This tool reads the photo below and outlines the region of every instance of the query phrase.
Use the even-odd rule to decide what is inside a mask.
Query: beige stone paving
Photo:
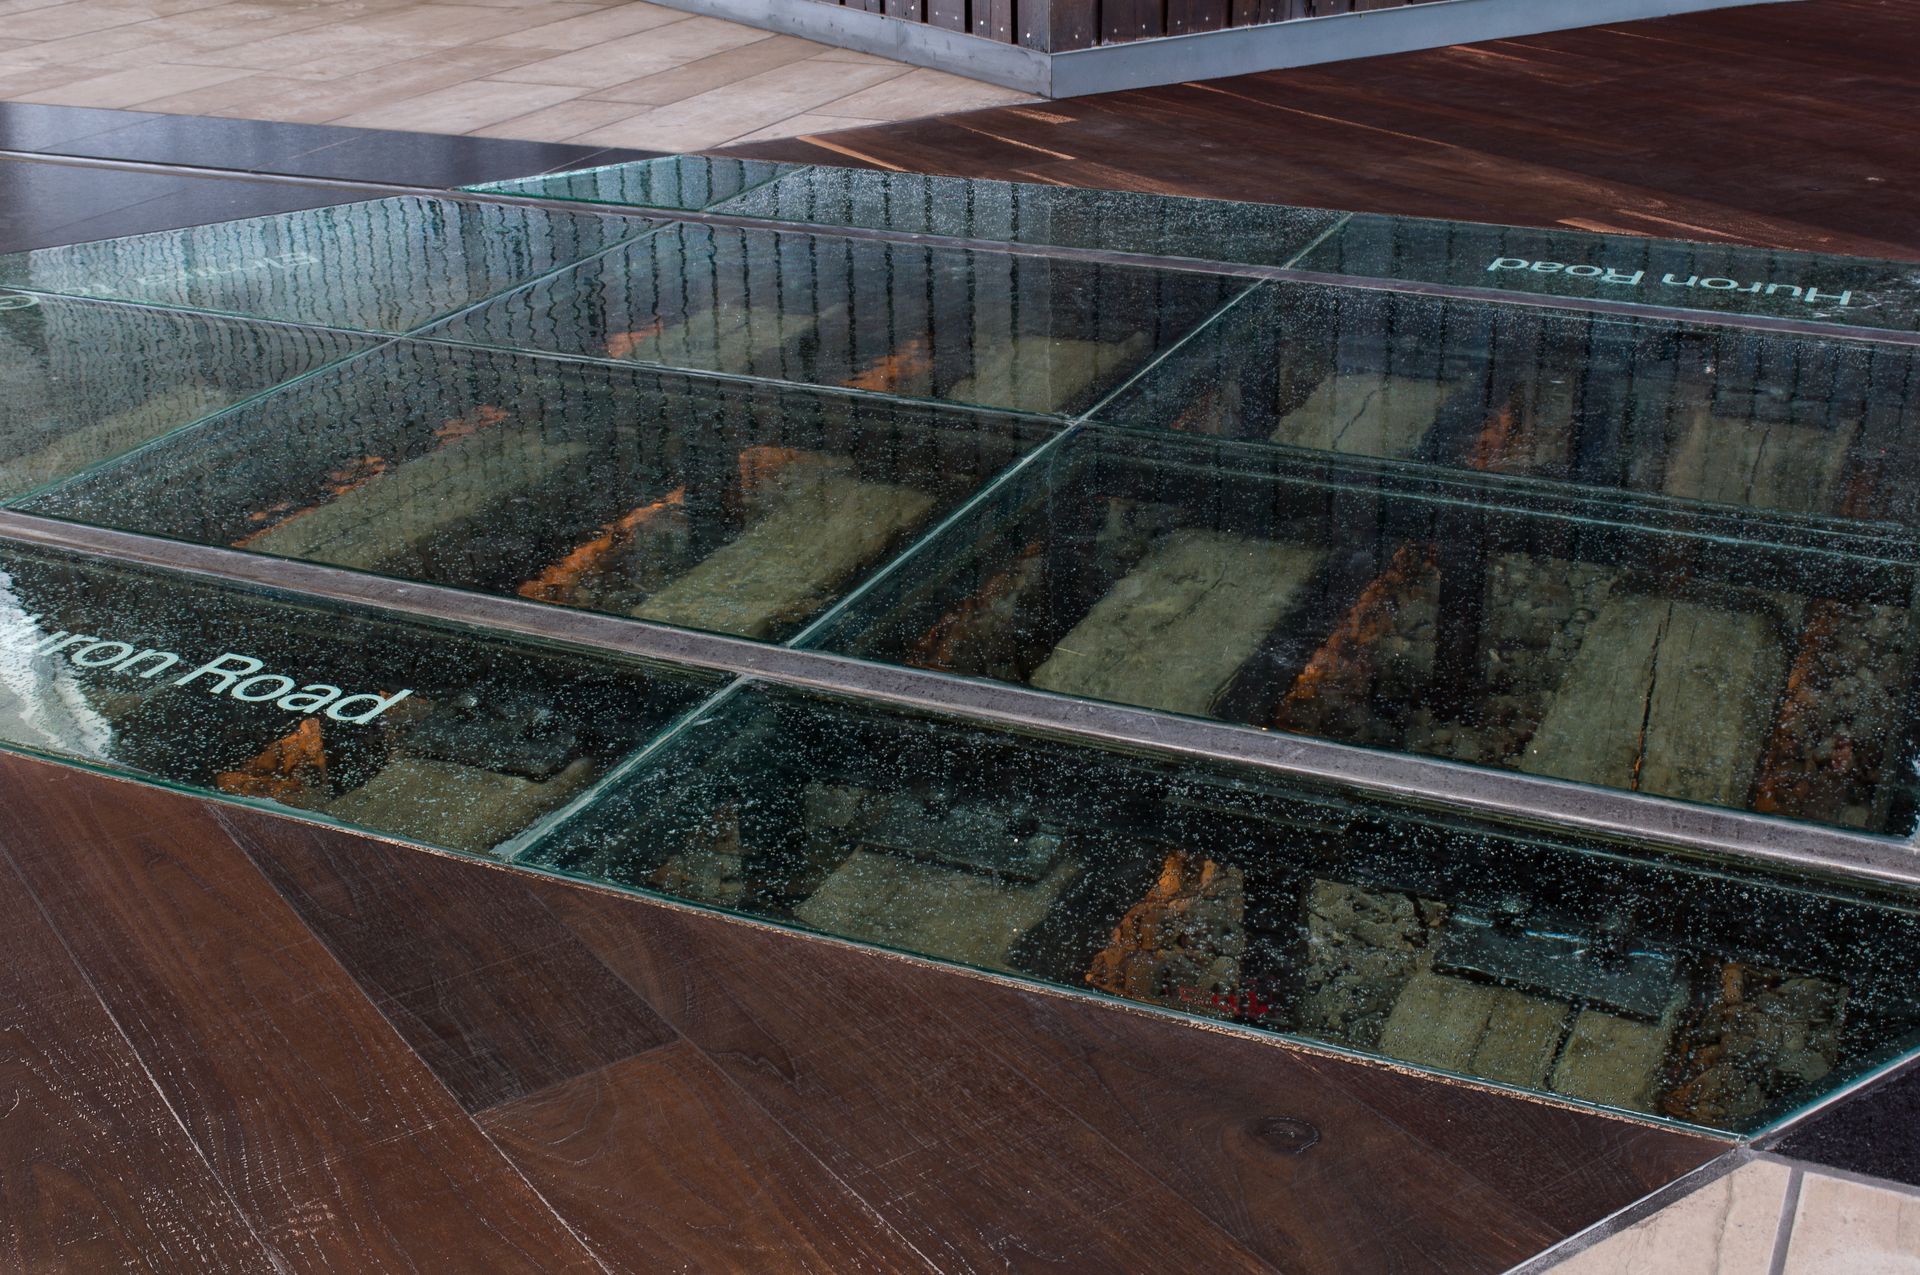
[[[734,141],[792,136],[1035,99],[996,86],[633,0],[0,0],[0,100],[683,151],[710,149]]]
[[[1770,1268],[1791,1170],[1779,1164],[1756,1160],[1697,1190],[1633,1226],[1555,1266],[1555,1275],[1764,1275]]]
[[[1920,1275],[1920,1192],[1904,1185],[1863,1180],[1769,1157],[1752,1161],[1669,1204],[1663,1209],[1551,1266],[1551,1275],[1811,1275]]]
[[[1803,1184],[1781,1275],[1820,1275],[1841,1271],[1849,1275],[1915,1275],[1920,1272],[1920,1197],[1910,1190],[1888,1188],[1842,1179],[1809,1174]]]

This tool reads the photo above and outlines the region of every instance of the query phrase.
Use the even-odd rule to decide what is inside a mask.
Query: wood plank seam
[[[205,1149],[188,1126],[119,1018],[102,995],[92,973],[85,967],[4,842],[0,840],[0,857],[60,947],[62,954],[93,997],[96,1005],[140,1069],[141,1075],[195,1153],[208,1176],[231,1206],[235,1216],[258,1245],[263,1256],[277,1269],[287,1270],[280,1256],[261,1234],[251,1213],[242,1206],[229,1184],[213,1165]]]
[[[930,1271],[938,1271],[938,1266],[909,1239],[894,1228],[865,1196],[821,1158],[808,1141],[802,1138],[774,1111],[748,1090],[725,1068],[716,1068],[719,1075],[741,1100],[762,1114],[785,1135],[843,1192],[858,1204],[872,1222],[922,1258]],[[608,965],[611,974],[643,1001],[650,1003],[643,990],[632,983],[620,969]],[[562,926],[572,932],[572,927],[550,907],[545,899],[536,894],[536,901]],[[702,1058],[709,1058],[708,1051],[690,1038],[687,1042],[700,1051]],[[555,879],[553,883],[563,888],[574,888],[571,883]],[[672,1021],[655,1005],[655,1012],[668,1022]],[[682,1032],[681,1039],[688,1039]]]

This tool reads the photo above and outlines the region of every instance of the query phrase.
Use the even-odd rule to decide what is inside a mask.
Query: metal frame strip
[[[965,717],[996,725],[1210,762],[1240,765],[1419,805],[1610,838],[1624,838],[1658,848],[1896,887],[1920,887],[1920,856],[1906,841],[1513,772],[1489,770],[1417,755],[1380,752],[1318,739],[1074,698],[1027,688],[653,624],[649,622],[367,574],[334,567],[0,511],[0,540],[319,598],[615,655],[681,664],[902,708]]]

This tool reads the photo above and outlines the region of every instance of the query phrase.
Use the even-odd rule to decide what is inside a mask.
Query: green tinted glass
[[[1647,511],[1636,525],[1616,503],[1513,493],[1234,444],[1089,430],[1030,467],[842,615],[818,640],[833,650],[1059,692],[1723,806],[1904,835],[1914,830],[1915,549],[1909,540],[1808,534],[1797,543],[1770,539],[1739,520]]]
[[[1104,422],[1626,491],[1689,506],[1733,506],[1802,515],[1920,525],[1920,359],[1913,348],[1344,288],[1265,284],[1221,315],[1098,414]]]
[[[792,171],[725,204],[722,212],[777,220],[945,235],[961,238],[1062,246],[1257,264],[1288,265],[1339,220],[1340,214],[1316,209],[845,168],[813,167]]]
[[[1252,771],[1155,759],[785,692],[747,690],[706,711],[672,746],[524,861],[853,939],[1311,1040],[1539,1092],[1729,1131],[1749,1131],[1841,1084],[1917,1040],[1920,1002],[1905,971],[1920,925],[1907,905],[1669,861],[1625,847],[1532,834],[1319,791]]]
[[[996,971],[1653,1117],[1748,1133],[1916,1044],[1911,894],[1830,880],[1846,864],[1894,878],[1919,820],[1914,419],[1909,266],[996,182],[676,157],[494,186],[474,202],[407,197],[0,258],[0,494],[17,510],[146,533],[145,557],[386,592],[441,623],[28,548],[0,557],[0,745]],[[1177,731],[1224,749],[1273,737],[1199,729],[1158,712],[1274,731],[1275,755],[1440,775],[1418,808],[1242,766],[1160,754]],[[841,702],[475,629],[510,610],[512,625],[870,695]],[[1288,733],[1801,821],[1783,826],[1283,742]],[[701,630],[669,633],[164,543],[171,538]],[[904,712],[880,698],[1111,730],[1110,746]],[[1470,819],[1444,780],[1506,792],[1526,827]],[[677,223],[512,204],[517,195],[686,211]],[[16,538],[125,541],[8,514]],[[1661,850],[1711,824],[1727,862]],[[1743,868],[1734,843],[1750,834],[1776,865]],[[1186,258],[1179,269],[1125,264],[1124,253]],[[1020,697],[945,675],[1040,688]],[[1606,840],[1573,828],[1638,819]]]
[[[1560,229],[1551,230],[1355,213],[1297,265],[1304,269],[1542,294],[1910,331],[1920,317],[1920,264],[1753,248],[1735,244],[1686,242]]]
[[[12,497],[130,449],[252,395],[372,345],[370,340],[328,331],[234,321],[209,316],[0,291],[0,497]]]
[[[968,412],[883,398],[401,341],[44,495],[28,508],[74,519],[760,638],[781,638],[853,587],[946,511],[1058,428],[1045,419]]]
[[[0,256],[0,284],[26,290],[103,298],[381,332],[401,333],[645,231],[648,223],[617,217],[404,196]]]
[[[473,186],[471,190],[541,198],[671,209],[699,210],[715,205],[787,172],[799,171],[798,166],[764,161],[698,156],[668,156],[657,159],[558,173]]]
[[[611,765],[713,687],[708,675],[580,655],[273,593],[199,583],[184,577],[47,551],[8,549],[0,554],[0,744],[233,797],[262,801],[382,832],[460,850],[485,852],[585,791]]]
[[[1245,286],[1241,281],[1217,276],[724,226],[678,224],[475,309],[426,333],[449,340],[671,366],[1038,412],[1084,411]]]

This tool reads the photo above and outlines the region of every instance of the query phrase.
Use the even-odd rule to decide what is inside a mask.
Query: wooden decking
[[[0,990],[11,1106],[0,1136],[0,1264],[10,1269],[816,1271],[1492,1271],[1502,1269],[1716,1154],[1718,1143],[1051,995],[655,903],[309,826],[21,758],[0,757],[7,818],[0,825]]]
[[[1802,0],[1192,84],[996,109],[733,147],[729,153],[835,164],[864,163],[915,170],[1518,224],[1569,227],[1871,256],[1920,257],[1920,111],[1920,17],[1906,0]]]

